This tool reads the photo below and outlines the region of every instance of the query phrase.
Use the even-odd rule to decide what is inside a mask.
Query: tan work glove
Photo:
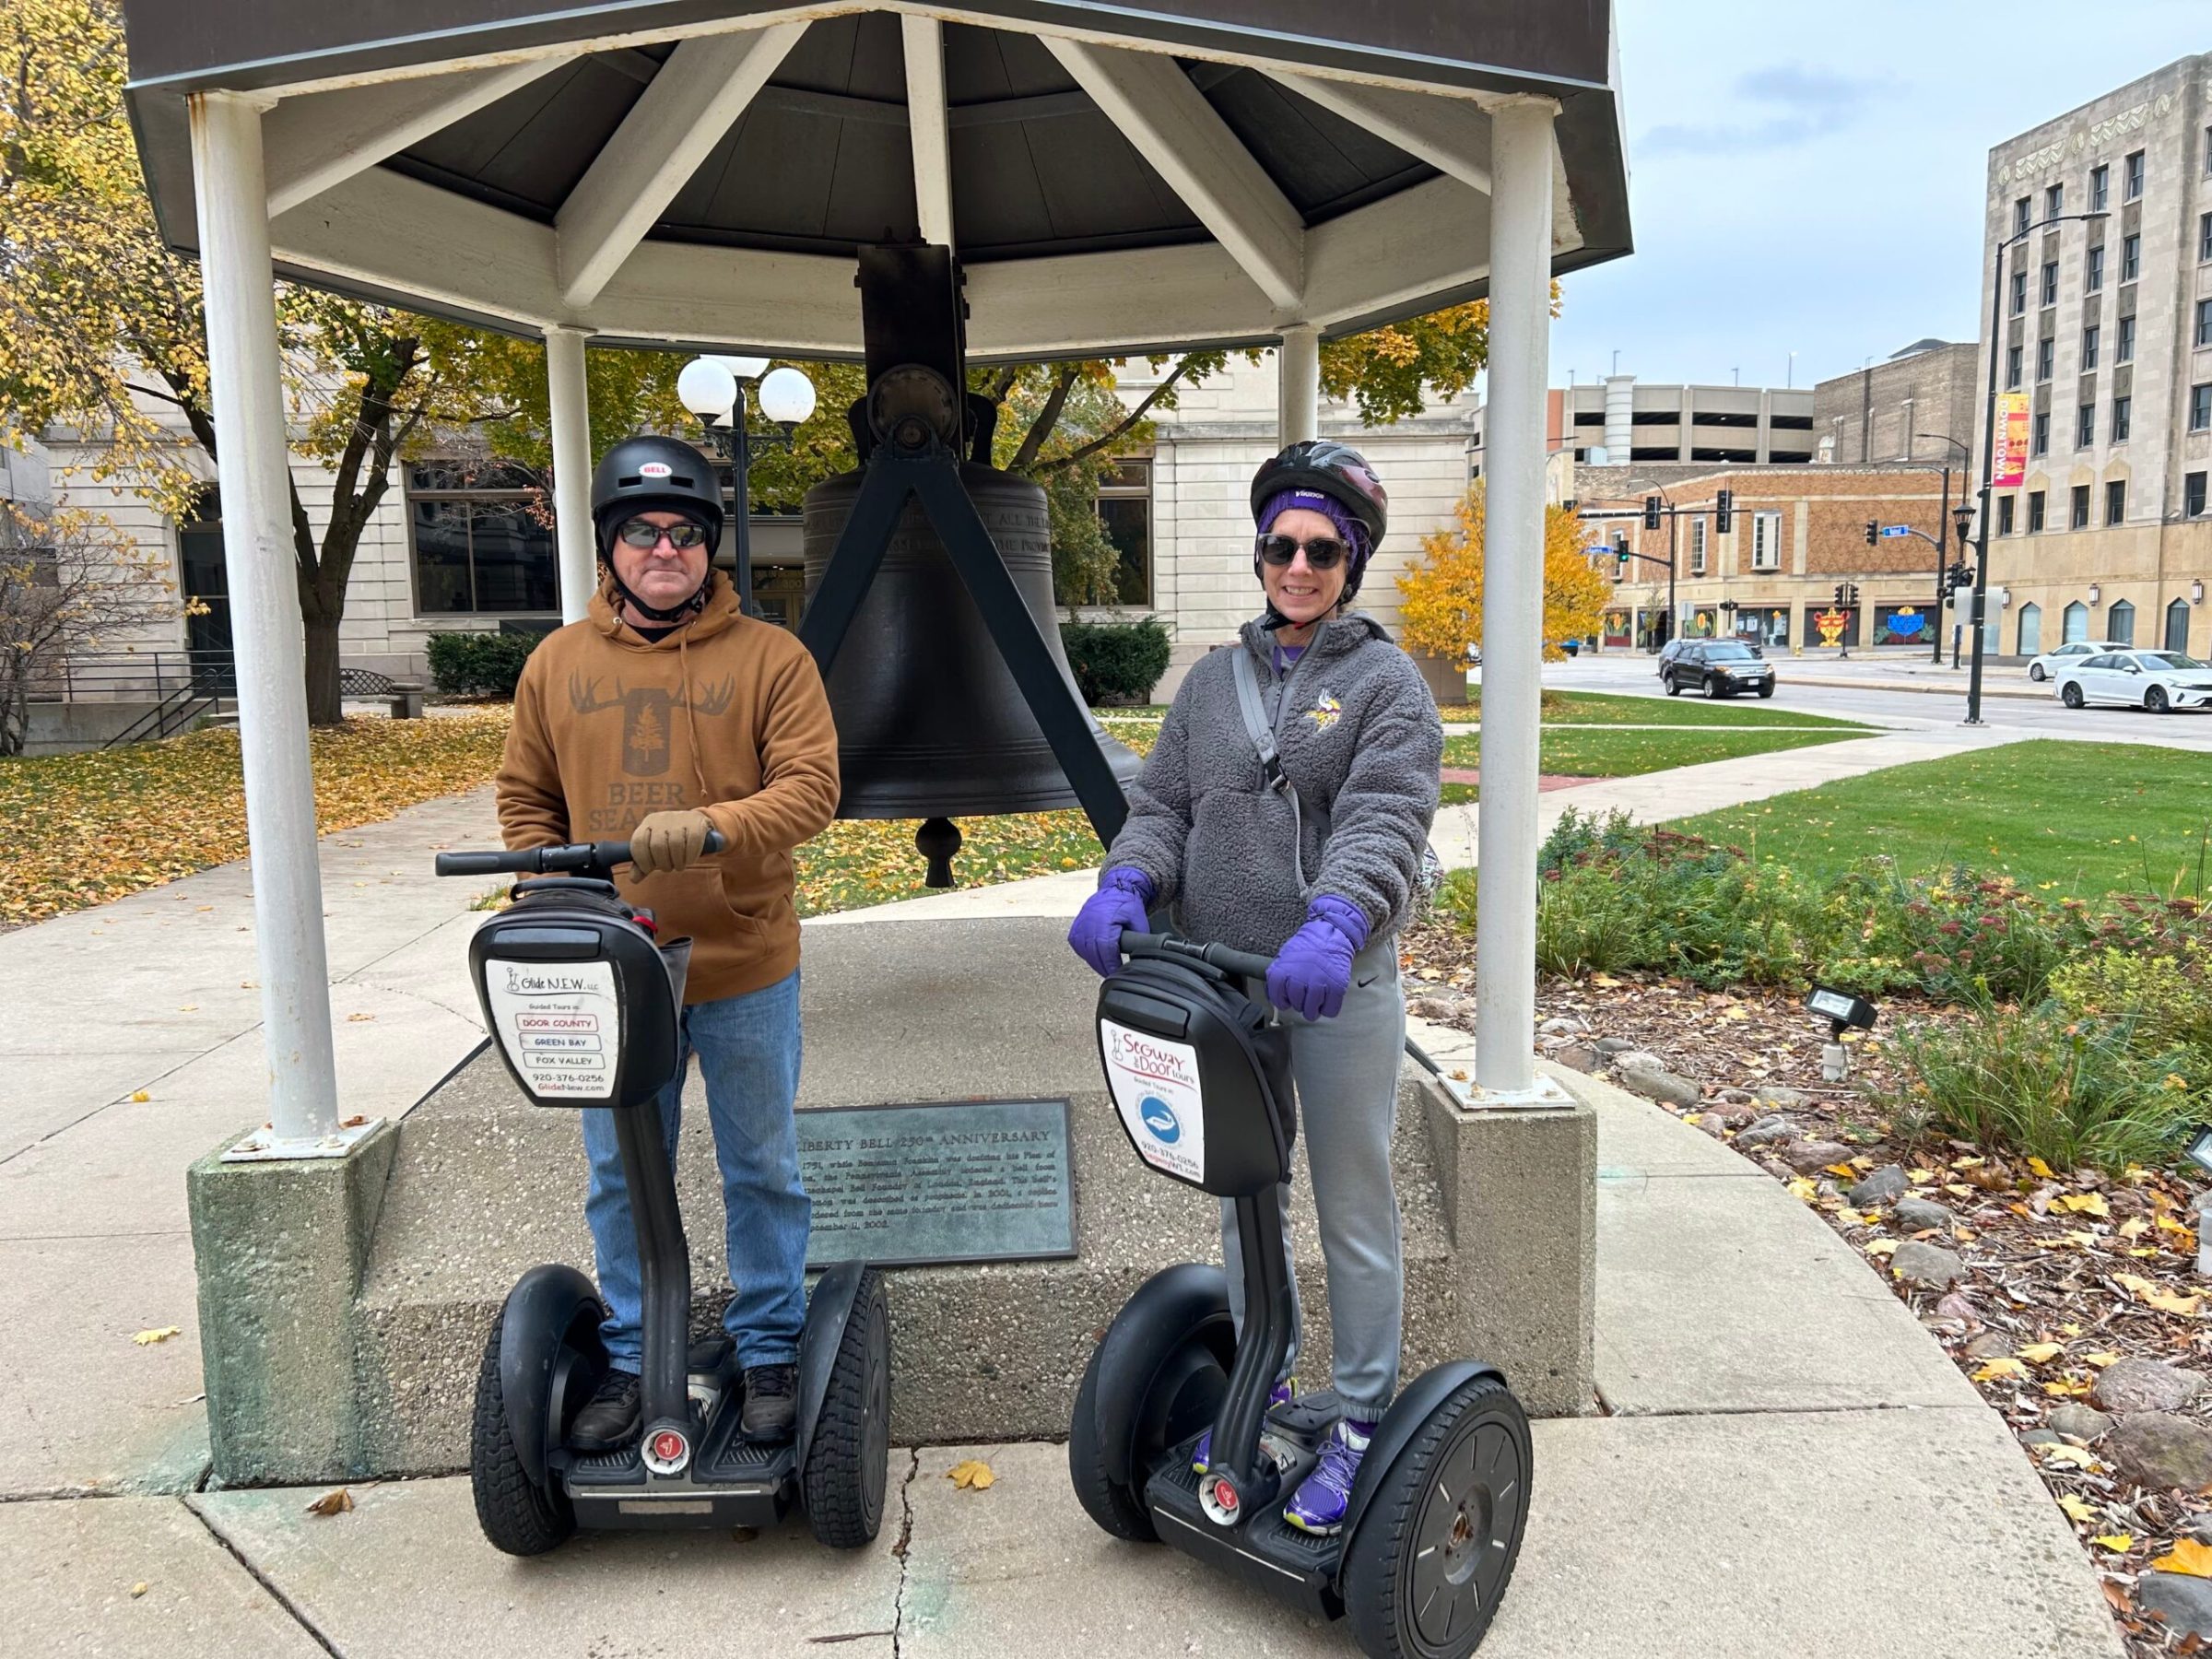
[[[632,831],[630,841],[632,867],[641,877],[684,869],[700,860],[712,825],[705,813],[695,810],[653,812],[643,818]]]

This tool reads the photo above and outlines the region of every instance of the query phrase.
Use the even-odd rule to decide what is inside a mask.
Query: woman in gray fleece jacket
[[[1361,1454],[1397,1383],[1403,1294],[1402,1239],[1389,1159],[1406,1017],[1394,939],[1416,893],[1440,787],[1442,726],[1421,674],[1371,618],[1347,608],[1386,525],[1386,495],[1361,455],[1323,440],[1294,444],[1261,467],[1251,489],[1265,615],[1243,626],[1239,643],[1200,658],[1184,679],[1131,797],[1131,813],[1070,935],[1071,946],[1102,975],[1118,968],[1121,930],[1144,927],[1150,908],[1171,904],[1187,936],[1274,957],[1265,989],[1287,1025],[1327,1271],[1333,1336],[1333,1384],[1345,1410],[1316,1468],[1285,1506],[1288,1522],[1318,1534],[1339,1530]],[[1288,789],[1270,788],[1240,703],[1236,659],[1248,657]],[[1232,1311],[1241,1323],[1242,1297],[1233,1207],[1221,1206]],[[1283,1378],[1275,1397],[1288,1400],[1294,1384]]]

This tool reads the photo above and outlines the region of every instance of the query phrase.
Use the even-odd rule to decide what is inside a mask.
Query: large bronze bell
[[[1080,804],[918,500],[911,497],[826,684],[841,742],[841,818],[934,819],[1075,807]],[[1071,688],[1053,599],[1045,492],[1030,479],[965,461],[959,477]],[[855,470],[828,478],[808,490],[804,500],[804,567],[810,603],[853,509],[864,475]],[[1124,789],[1135,777],[1141,759],[1091,720],[1090,732]]]

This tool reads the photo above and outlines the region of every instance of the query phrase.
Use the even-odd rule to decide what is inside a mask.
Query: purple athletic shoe
[[[1271,1393],[1267,1409],[1270,1411],[1291,1403],[1295,1397],[1297,1381],[1293,1378],[1277,1384]],[[1197,1441],[1193,1453],[1193,1469],[1201,1476],[1208,1471],[1211,1432],[1210,1428]]]
[[[1376,1424],[1340,1419],[1324,1444],[1316,1467],[1300,1485],[1284,1511],[1285,1520],[1291,1525],[1315,1535],[1334,1535],[1341,1529],[1361,1458],[1368,1447]]]

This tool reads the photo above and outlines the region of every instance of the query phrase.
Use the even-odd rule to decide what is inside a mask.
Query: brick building
[[[1966,465],[1985,386],[1981,348],[1973,342],[1948,342],[1929,338],[1913,343],[1883,360],[1817,383],[1812,394],[1812,426],[1819,459],[1841,465],[1869,465],[1907,459],[1924,463]]]
[[[1732,635],[1785,651],[1876,647],[1924,650],[1946,625],[1937,603],[1937,551],[1931,540],[1943,533],[1944,506],[1938,476],[1925,469],[1816,465],[1719,470],[1670,486],[1662,492],[1676,512],[1654,532],[1639,516],[1589,521],[1593,547],[1625,546],[1631,557],[1619,573],[1599,641],[1601,651],[1653,650],[1667,637],[1668,573],[1664,563],[1673,549],[1679,632],[1689,637]],[[1642,496],[1584,496],[1576,501],[1578,512],[1641,512]],[[1869,524],[1912,526],[1922,535],[1865,539]],[[1720,531],[1714,506],[1723,489],[1732,492],[1732,525]],[[1856,604],[1837,605],[1834,589],[1846,581],[1860,588]]]

